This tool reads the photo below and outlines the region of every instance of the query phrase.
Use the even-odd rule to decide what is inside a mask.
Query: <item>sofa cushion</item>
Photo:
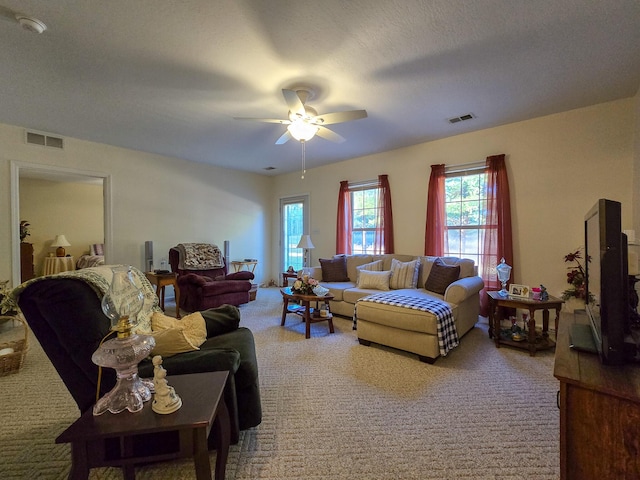
[[[394,258],[391,262],[391,276],[389,285],[391,289],[416,288],[417,284],[420,264],[419,260],[414,260],[407,262],[402,262]]]
[[[440,294],[444,294],[448,286],[459,278],[460,272],[460,265],[450,266],[445,264],[442,259],[438,258],[433,264],[427,280],[425,284],[425,290],[432,291]]]
[[[360,271],[364,270],[371,271],[382,271],[383,269],[383,261],[381,260],[380,260],[368,263],[356,267],[357,276],[356,277],[356,283],[358,283],[360,275]]]
[[[363,289],[389,290],[389,282],[391,275],[391,271],[372,271],[362,270],[360,273],[360,277],[356,288]]]
[[[346,255],[347,275],[354,283],[357,279],[357,267],[375,260],[378,260],[378,258],[374,258],[372,255],[358,254],[352,255]]]
[[[322,277],[323,281],[328,282],[342,282],[349,281],[349,277],[347,276],[346,257],[342,256],[338,256],[331,259],[319,259],[320,265],[321,263]]]

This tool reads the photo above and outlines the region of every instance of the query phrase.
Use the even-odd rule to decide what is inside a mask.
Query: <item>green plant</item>
[[[587,294],[588,296],[588,301],[592,302],[594,299],[593,295],[587,293],[586,284],[586,273],[580,261],[582,258],[580,249],[570,253],[564,257],[565,263],[570,262],[575,264],[566,268],[570,271],[567,272],[567,281],[571,286],[562,293],[562,299],[567,300],[573,297],[582,300],[587,300]],[[590,257],[586,259],[586,263],[591,261]]]
[[[29,228],[30,226],[29,222],[24,220],[20,222],[20,242],[24,241],[27,236],[30,236],[30,232]]]

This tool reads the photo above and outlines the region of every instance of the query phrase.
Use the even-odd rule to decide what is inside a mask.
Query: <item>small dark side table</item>
[[[151,407],[152,400],[146,402],[142,411],[134,413],[126,411],[116,414],[106,413],[95,417],[90,409],[86,412],[56,439],[56,443],[72,443],[72,464],[69,479],[88,479],[90,468],[107,466],[123,468],[124,479],[135,479],[135,465],[154,462],[193,457],[197,480],[212,479],[207,439],[212,429],[217,448],[215,480],[224,480],[230,437],[230,425],[229,414],[223,398],[223,393],[228,375],[227,371],[167,376],[168,383],[182,399],[182,408],[170,414],[156,414]]]
[[[551,296],[546,301],[538,300],[533,300],[532,298],[502,297],[498,291],[487,291],[489,302],[489,337],[494,338],[497,349],[502,344],[518,348],[524,348],[529,350],[531,356],[534,356],[536,351],[555,347],[555,342],[549,338],[548,332],[549,328],[549,310],[554,309],[556,313],[555,320],[555,330],[558,331],[559,314],[564,300]],[[528,332],[528,336],[527,341],[517,342],[509,338],[502,336],[500,327],[502,318],[499,312],[499,307],[516,308],[524,309],[529,311],[529,316],[527,328]],[[535,324],[535,310],[543,310],[543,324],[541,337],[536,337]]]

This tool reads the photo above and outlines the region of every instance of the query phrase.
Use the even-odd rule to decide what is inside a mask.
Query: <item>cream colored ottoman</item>
[[[356,330],[360,344],[368,346],[373,342],[378,344],[395,348],[417,354],[420,361],[432,364],[440,355],[440,351],[437,332],[437,320],[435,315],[424,311],[387,304],[368,302],[358,302],[356,306]],[[418,289],[393,290],[393,294],[443,301],[442,299]],[[449,304],[452,308],[454,320],[457,316],[457,306]]]

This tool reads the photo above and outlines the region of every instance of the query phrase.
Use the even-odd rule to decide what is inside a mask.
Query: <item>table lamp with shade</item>
[[[300,248],[304,249],[303,267],[308,267],[310,262],[310,258],[308,259],[308,250],[315,248],[311,240],[310,235],[303,234],[296,248]]]
[[[53,247],[57,247],[56,252],[56,257],[64,257],[66,252],[64,247],[67,247],[71,245],[63,234],[57,234],[51,246]]]

